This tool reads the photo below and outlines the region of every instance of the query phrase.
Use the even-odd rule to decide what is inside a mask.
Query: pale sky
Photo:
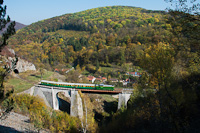
[[[110,6],[114,6],[118,5],[123,6],[129,6],[140,7],[145,9],[154,10],[164,10],[171,5],[163,0],[4,0],[4,5],[7,5],[7,15],[9,15],[11,19],[26,25],[45,19],[54,17],[69,13],[73,13],[99,7]]]

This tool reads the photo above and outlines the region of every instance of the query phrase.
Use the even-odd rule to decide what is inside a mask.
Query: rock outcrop
[[[8,62],[7,63],[11,68],[12,64],[12,61],[17,59],[15,57],[15,52],[14,50],[9,48],[6,46],[5,46],[0,53],[0,55],[2,59],[2,61]],[[16,68],[15,68],[19,73],[24,72],[30,70],[36,71],[36,68],[34,64],[25,60],[20,58],[21,57],[18,57],[18,61],[16,65]]]
[[[36,71],[36,68],[34,64],[32,63],[19,58],[18,57],[18,61],[16,67],[16,68],[20,74],[20,72],[24,72],[30,70]]]

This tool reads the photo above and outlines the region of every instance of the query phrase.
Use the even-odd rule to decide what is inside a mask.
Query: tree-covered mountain
[[[40,21],[32,24],[18,31],[16,35],[12,37],[9,42],[13,47],[19,56],[34,62],[37,65],[41,63],[48,64],[52,67],[61,64],[65,65],[69,63],[75,66],[79,65],[82,68],[87,67],[85,68],[91,71],[96,71],[96,69],[91,66],[101,65],[99,66],[109,66],[112,64],[121,65],[126,62],[134,62],[136,65],[144,48],[146,47],[161,42],[177,42],[170,32],[171,26],[165,22],[166,17],[166,13],[162,11],[153,11],[140,8],[124,6],[113,6],[111,7],[102,7],[71,14],[67,14],[60,16]]]
[[[15,31],[16,31],[25,27],[27,26],[23,24],[18,22],[15,22]],[[6,27],[0,31],[0,35],[2,35],[3,32],[5,32],[8,26],[8,24],[9,26],[11,22],[7,23]]]

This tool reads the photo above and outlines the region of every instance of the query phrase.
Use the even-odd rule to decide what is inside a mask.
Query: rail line
[[[39,87],[47,88],[51,89],[52,87],[56,89],[60,89],[71,90],[73,89],[74,90],[85,92],[91,92],[96,93],[94,92],[99,93],[108,93],[117,94],[123,92],[120,90],[116,90],[112,91],[106,90],[99,90],[85,89],[81,89],[71,88],[57,87],[50,86],[40,85],[37,84],[34,86]]]
[[[113,91],[107,90],[99,90],[85,89],[80,89],[72,88],[58,87],[48,86],[35,84],[36,87],[40,87],[52,89],[52,87],[56,89],[73,90],[71,89],[83,92],[99,93],[104,93],[109,94],[107,93],[114,94],[118,94],[123,92],[132,93],[132,90],[134,89],[124,89],[126,88],[121,89],[117,88]]]

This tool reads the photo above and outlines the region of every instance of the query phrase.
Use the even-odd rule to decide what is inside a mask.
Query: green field
[[[13,88],[14,89],[14,93],[18,93],[28,89],[35,85],[36,84],[41,80],[41,76],[40,73],[34,72],[32,71],[28,71],[30,72],[21,73],[16,77],[12,77],[11,75],[5,83],[5,87],[9,88]],[[46,71],[42,77],[42,79],[47,80],[51,80],[53,76],[51,76],[55,73],[54,72]]]

